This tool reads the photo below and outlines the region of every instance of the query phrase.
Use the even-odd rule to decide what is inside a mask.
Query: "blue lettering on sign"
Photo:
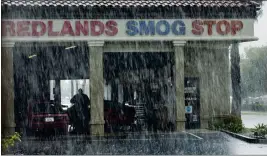
[[[126,34],[130,36],[143,35],[147,35],[145,36],[152,35],[156,35],[156,34],[164,36],[165,35],[169,35],[167,34],[171,33],[175,35],[185,35],[186,33],[186,26],[184,22],[180,20],[176,20],[171,23],[165,20],[161,20],[157,22],[156,22],[152,20],[147,21],[143,20],[139,21],[131,20],[126,23]]]
[[[183,21],[177,20],[173,22],[175,23],[172,24],[172,30],[173,34],[178,35],[185,35],[185,29],[186,31],[185,24]],[[177,30],[177,26],[179,25],[179,30]]]
[[[162,20],[158,22],[157,22],[156,26],[156,30],[157,34],[161,35],[165,35],[169,34],[170,30],[170,25],[166,20]],[[161,27],[164,26],[165,30],[161,30]]]
[[[139,21],[140,31],[140,35],[145,35],[143,34],[148,35],[155,35],[155,22],[153,21],[148,21],[148,24],[146,24],[146,21]]]
[[[135,21],[128,21],[126,24],[127,29],[126,33],[131,36],[136,36],[134,35],[138,34],[138,28],[136,26],[139,24]]]

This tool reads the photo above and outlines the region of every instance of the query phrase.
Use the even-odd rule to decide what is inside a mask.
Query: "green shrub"
[[[2,152],[5,152],[10,146],[14,146],[14,145],[17,141],[21,141],[20,137],[21,137],[19,133],[15,132],[14,134],[2,139],[1,142],[1,146]]]
[[[255,111],[265,111],[265,108],[263,104],[258,102],[254,103],[252,105],[252,110]]]
[[[213,123],[213,129],[218,130],[225,130],[230,131],[236,133],[237,133],[241,132],[244,128],[243,124],[242,123],[242,119],[240,117],[229,115],[231,116],[226,116],[217,120],[217,121]]]
[[[255,133],[253,134],[256,136],[264,137],[267,133],[267,125],[266,125],[262,123],[263,124],[260,124],[256,125],[254,129],[251,131]]]

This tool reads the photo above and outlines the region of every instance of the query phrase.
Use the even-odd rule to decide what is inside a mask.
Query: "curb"
[[[259,144],[267,144],[267,139],[259,139]]]
[[[239,134],[224,130],[220,130],[220,131],[232,136],[243,141],[250,143],[260,143],[264,141],[262,140],[266,140],[267,143],[267,140],[265,139],[259,139],[253,138]]]

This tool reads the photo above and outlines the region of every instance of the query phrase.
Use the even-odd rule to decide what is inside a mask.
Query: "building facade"
[[[233,44],[257,40],[254,36],[254,23],[259,5],[254,2],[232,1],[107,1],[71,1],[67,0],[55,1],[48,0],[38,1],[27,1],[3,0],[2,5],[2,99],[1,103],[2,111],[2,132],[9,133],[15,130],[23,116],[17,117],[20,111],[25,109],[29,100],[33,98],[34,94],[43,94],[50,90],[48,85],[52,79],[55,83],[55,99],[60,100],[60,81],[75,79],[90,79],[89,92],[91,104],[91,118],[90,125],[92,134],[101,136],[104,132],[104,100],[105,85],[110,86],[110,99],[121,102],[128,101],[136,105],[142,105],[149,111],[156,109],[162,105],[168,107],[168,120],[175,125],[177,131],[187,128],[207,128],[212,120],[230,114],[230,70],[229,47]],[[35,60],[31,57],[36,55]],[[67,51],[71,47],[75,47]]]

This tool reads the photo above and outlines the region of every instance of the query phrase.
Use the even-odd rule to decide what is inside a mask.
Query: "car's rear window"
[[[52,104],[35,104],[33,107],[33,113],[36,114],[44,113],[55,114],[61,113],[60,109],[59,108]]]
[[[117,102],[111,101],[106,101],[105,99],[104,104],[105,109],[120,109],[122,106],[123,105]]]

